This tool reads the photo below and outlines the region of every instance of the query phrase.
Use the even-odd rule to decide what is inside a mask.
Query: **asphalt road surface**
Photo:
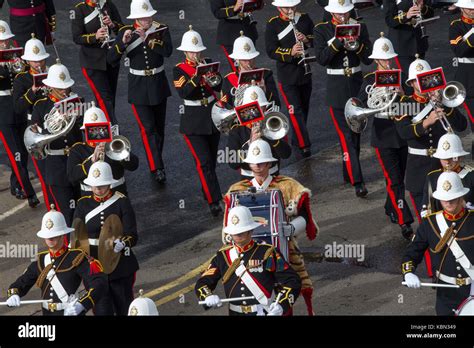
[[[340,156],[336,133],[324,102],[326,77],[325,69],[313,63],[313,93],[308,127],[312,143],[313,157],[302,160],[293,155],[284,165],[283,173],[293,176],[313,191],[312,205],[321,229],[321,235],[313,243],[301,238],[300,242],[315,289],[314,296],[315,310],[318,315],[347,314],[351,315],[368,314],[434,314],[434,291],[426,288],[417,292],[401,287],[400,260],[406,245],[396,225],[391,225],[383,212],[385,197],[383,175],[368,141],[368,131],[363,135],[362,165],[370,194],[366,200],[356,199],[352,187],[342,184]],[[191,291],[194,282],[205,263],[220,246],[220,228],[223,217],[213,218],[202,196],[197,174],[191,155],[178,131],[180,99],[174,91],[168,102],[168,108],[164,158],[168,180],[165,186],[158,186],[150,176],[138,128],[127,100],[126,67],[120,73],[116,112],[123,134],[131,140],[133,149],[140,159],[140,169],[126,176],[129,194],[137,214],[140,242],[134,250],[142,266],[137,275],[136,291],[141,288],[156,301],[161,314],[226,314],[225,309],[203,312]],[[229,68],[222,53],[215,43],[217,22],[211,14],[208,0],[151,0],[158,13],[155,20],[169,25],[174,47],[179,46],[181,37],[190,24],[201,34],[208,49],[205,55],[222,62],[226,74]],[[18,201],[9,194],[8,183],[9,171],[4,150],[0,146],[0,245],[13,244],[32,244],[41,250],[44,245],[35,237],[45,210],[44,203],[32,211],[24,201]],[[92,99],[92,95],[80,71],[77,46],[72,42],[69,15],[76,1],[56,1],[58,23],[57,46],[61,60],[69,69],[75,82],[74,90],[88,101]],[[449,48],[448,29],[452,17],[441,14],[441,19],[429,26],[430,44],[427,59],[433,67],[443,66],[448,80],[453,78],[452,53]],[[29,262],[27,258],[10,257],[0,257],[0,292],[4,295],[9,284],[25,269]],[[266,0],[267,6],[261,11],[255,13],[261,38],[256,44],[261,54],[257,59],[259,66],[275,69],[275,64],[265,55],[263,39],[266,20],[278,13]],[[360,12],[368,26],[372,42],[386,29],[381,8],[373,8]],[[326,252],[334,243],[358,246],[365,256],[358,261],[356,257],[329,257]],[[219,164],[217,170],[222,190],[226,189],[240,177],[225,164]],[[322,17],[322,9],[312,0],[303,0],[302,11],[309,13],[316,24]],[[0,314],[34,314],[39,310],[34,306],[25,306],[15,310],[0,307]],[[183,59],[182,52],[176,51],[166,62],[165,67],[170,81],[172,67]],[[125,22],[129,11],[129,1],[115,1]],[[297,301],[295,314],[305,314],[303,301]],[[27,298],[38,298],[38,290],[32,290]],[[470,145],[470,133],[464,137],[465,145]],[[3,8],[0,18],[7,19],[7,11]],[[224,148],[227,139],[222,136],[220,148]],[[418,270],[422,277],[426,275],[423,265]],[[34,179],[35,186],[40,193],[38,181]],[[55,54],[50,49],[52,65]],[[371,71],[373,67],[365,67],[364,71]]]

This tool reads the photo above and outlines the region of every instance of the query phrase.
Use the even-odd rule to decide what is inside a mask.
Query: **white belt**
[[[111,188],[115,188],[125,183],[125,179],[126,178],[122,177],[121,178],[117,180],[117,182],[111,185]],[[81,183],[80,186],[82,191],[92,191],[91,187],[90,186],[83,183]]]
[[[1,90],[0,92],[0,96],[11,96],[12,94],[11,90]]]
[[[262,306],[260,305],[251,305],[247,306],[243,305],[237,305],[229,304],[229,309],[235,312],[240,313],[253,313],[258,312],[259,306]]]
[[[89,245],[94,246],[99,246],[99,239],[88,239]]]
[[[427,156],[432,157],[433,155],[436,151],[436,149],[418,149],[410,147],[408,147],[408,153],[410,154],[423,156]]]
[[[52,312],[57,311],[65,310],[66,306],[67,308],[68,303],[50,303],[43,302],[42,305],[43,308],[47,310]]]
[[[361,71],[361,66],[359,65],[360,66],[350,68],[338,69],[327,69],[327,74],[330,75],[351,75]]]
[[[47,149],[45,150],[48,155],[57,156],[65,156],[66,154],[66,149]]]
[[[157,68],[142,70],[137,70],[130,68],[129,71],[132,74],[138,76],[150,76],[155,75],[165,70],[163,65]]]
[[[472,64],[474,63],[474,58],[460,57],[457,58],[457,59],[459,63]]]
[[[231,19],[242,19],[249,16],[248,13],[244,13],[242,17],[240,14],[230,17],[225,18],[228,20]]]
[[[210,96],[209,98],[205,98],[200,100],[188,100],[184,99],[184,105],[189,106],[205,106],[209,104],[213,101],[215,100],[214,96]]]
[[[438,279],[446,283],[454,285],[459,285],[463,286],[464,285],[468,285],[472,283],[472,282],[471,278],[461,278],[451,277],[443,274],[438,271],[436,271],[436,276],[437,274]]]

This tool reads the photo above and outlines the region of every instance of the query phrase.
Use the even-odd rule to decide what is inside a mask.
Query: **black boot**
[[[215,217],[219,216],[220,213],[222,213],[222,209],[219,203],[220,202],[214,202],[210,204],[209,203],[209,208],[211,212],[211,214]]]
[[[24,192],[21,188],[11,188],[11,194],[17,198],[17,199],[22,200],[26,199],[27,198],[25,193]]]
[[[166,181],[166,177],[165,170],[163,169],[158,169],[155,173],[155,180],[160,184],[164,184]]]
[[[364,183],[358,183],[360,184],[355,184],[355,192],[356,196],[360,198],[364,198],[368,195],[368,191]]]
[[[38,196],[34,195],[30,197],[28,197],[28,203],[31,208],[34,208],[40,204],[40,202],[37,197]]]
[[[401,228],[401,232],[403,237],[409,241],[412,241],[414,234],[414,232],[410,224],[405,224],[400,226]]]

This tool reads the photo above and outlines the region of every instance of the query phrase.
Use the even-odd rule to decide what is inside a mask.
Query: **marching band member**
[[[326,22],[331,21],[332,17],[331,13],[326,10],[325,9],[326,6],[328,6],[329,0],[316,0],[316,2],[321,8],[323,12],[323,15],[322,22]],[[358,19],[355,7],[351,10],[350,14],[350,18],[353,18]]]
[[[68,224],[71,224],[75,206],[75,200],[77,197],[77,189],[69,181],[67,177],[67,157],[71,146],[81,140],[80,125],[76,118],[74,126],[68,133],[51,142],[46,149],[47,156],[44,162],[44,180],[48,190],[48,198],[50,202],[54,202],[58,211],[62,212]],[[38,133],[45,134],[49,131],[45,128],[45,121],[50,113],[57,104],[71,95],[71,88],[75,83],[66,67],[57,60],[57,63],[49,68],[47,77],[43,82],[50,90],[49,95],[45,98],[38,99],[34,104],[33,109],[31,123]],[[59,109],[59,114],[64,114],[71,110],[76,105],[62,105]]]
[[[270,144],[272,151],[272,156],[278,160],[272,164],[269,173],[272,175],[278,175],[280,167],[280,160],[289,158],[291,155],[291,148],[284,138],[279,140],[275,140],[269,139],[262,134],[260,121],[258,124],[255,123],[244,126],[234,126],[229,132],[227,146],[229,153],[234,153],[238,154],[235,161],[229,161],[229,166],[233,169],[240,170],[241,179],[247,179],[251,180],[253,177],[253,173],[250,169],[249,164],[244,162],[242,154],[247,153],[250,143],[258,139],[262,139],[266,141]],[[244,91],[242,106],[256,100],[265,113],[270,104],[267,99],[263,90],[257,86],[250,86]]]
[[[433,197],[438,200],[443,210],[428,215],[418,229],[414,240],[409,245],[403,258],[402,271],[407,286],[411,288],[421,288],[420,279],[415,275],[415,271],[425,253],[428,249],[432,257],[432,269],[436,274],[439,284],[459,285],[459,289],[445,288],[438,288],[436,298],[436,313],[443,316],[454,315],[454,310],[470,295],[470,286],[474,273],[470,260],[474,259],[474,250],[472,242],[474,227],[474,211],[465,209],[465,202],[463,198],[470,190],[464,187],[460,178],[455,172],[444,172],[439,176]]]
[[[29,206],[33,208],[40,204],[29,178],[28,167],[28,155],[23,140],[23,133],[26,127],[26,119],[15,112],[15,100],[12,96],[13,83],[16,77],[23,70],[23,66],[20,62],[19,56],[13,63],[2,63],[0,67],[0,106],[2,110],[2,117],[0,117],[0,140],[4,146],[11,165],[10,188],[11,194],[18,199],[28,199]],[[6,22],[0,20],[0,49],[3,50],[15,47],[12,41],[14,35]]]
[[[292,126],[292,145],[298,148],[303,157],[309,157],[311,153],[311,144],[307,128],[312,87],[312,81],[311,74],[306,70],[310,68],[307,62],[300,63],[305,54],[305,49],[313,46],[313,22],[308,14],[296,12],[296,6],[302,1],[298,0],[274,0],[271,5],[278,7],[279,15],[271,18],[266,25],[265,40],[266,51],[269,57],[277,62],[277,74],[279,82],[279,88],[286,106],[289,112]]]
[[[108,291],[95,305],[95,315],[127,315],[129,306],[133,299],[133,286],[135,281],[136,273],[139,268],[138,262],[132,250],[138,240],[135,212],[128,198],[119,192],[112,193],[111,187],[116,181],[113,177],[110,165],[99,160],[91,166],[84,182],[92,188],[92,195],[79,198],[74,218],[79,219],[84,223],[87,231],[90,254],[93,258],[98,258],[100,248],[112,248],[107,252],[120,255],[115,268],[108,270],[109,265],[102,261],[108,280]],[[116,229],[119,225],[123,231],[123,235],[113,241],[113,246],[99,245],[99,239],[106,229]]]
[[[220,249],[210,262],[208,269],[204,272],[196,283],[195,290],[198,299],[205,302],[205,309],[220,307],[222,303],[218,295],[212,294],[221,279],[223,284],[226,296],[231,299],[229,307],[229,315],[242,316],[253,316],[257,315],[280,316],[290,311],[294,302],[298,296],[301,288],[301,281],[296,273],[284,259],[280,252],[271,245],[252,240],[252,231],[261,225],[254,221],[250,210],[243,206],[236,206],[228,211],[227,225],[223,230],[232,237],[232,245],[226,246]],[[274,289],[277,282],[281,290]],[[251,296],[255,298],[241,300]],[[273,299],[274,290],[277,298]]]
[[[222,49],[227,59],[232,71],[236,70],[235,64],[229,54],[235,39],[239,38],[239,33],[243,31],[245,36],[249,37],[255,45],[258,35],[256,24],[247,13],[242,12],[245,1],[243,0],[211,0],[210,3],[212,12],[215,18],[218,19],[217,35],[216,42]]]
[[[26,41],[30,39],[32,32],[41,41],[46,44],[51,45],[53,40],[52,35],[56,30],[56,12],[53,0],[7,0],[9,7],[11,29],[16,33],[16,41],[20,47],[24,47]],[[5,0],[0,0],[0,8],[2,8]]]
[[[154,176],[156,181],[161,184],[166,183],[166,177],[163,159],[163,152],[167,103],[167,98],[172,95],[164,69],[164,58],[170,57],[173,49],[169,29],[166,25],[153,21],[152,17],[156,12],[151,5],[148,0],[134,0],[131,4],[130,15],[126,18],[134,20],[134,24],[121,27],[113,48],[109,51],[108,58],[112,65],[118,65],[122,56],[126,55],[130,61],[130,68],[128,76],[128,99],[139,127],[150,171]]]
[[[349,0],[342,1],[334,0],[329,0],[329,4],[325,9],[333,15],[331,21],[317,24],[314,29],[316,58],[319,64],[327,68],[327,85],[326,101],[330,109],[331,117],[338,135],[342,151],[343,180],[355,187],[356,197],[366,197],[368,193],[366,189],[359,159],[360,151],[360,134],[353,132],[346,123],[344,113],[344,108],[348,99],[357,95],[363,81],[360,63],[368,64],[372,63],[368,57],[371,50],[371,44],[366,25],[350,18],[350,12],[354,7]],[[343,40],[335,37],[335,27],[342,24],[361,24],[360,36],[352,41],[353,47]]]
[[[409,70],[409,76],[406,84],[410,86],[414,89],[414,93],[410,96],[401,96],[400,103],[412,106],[412,111],[421,110],[417,115],[410,115],[406,114],[396,118],[396,124],[397,130],[401,138],[407,141],[408,145],[408,152],[406,178],[406,187],[413,201],[414,207],[418,216],[422,208],[423,190],[427,174],[432,170],[440,168],[440,163],[433,155],[439,140],[446,132],[440,121],[443,112],[445,114],[453,130],[460,132],[466,129],[467,122],[464,116],[455,108],[437,107],[433,109],[429,96],[425,94],[421,94],[416,78],[418,74],[431,70],[430,64],[426,61],[418,58],[411,63]]]
[[[118,121],[115,115],[115,100],[119,70],[119,66],[113,66],[107,62],[107,53],[111,45],[110,41],[112,33],[117,34],[119,29],[123,26],[120,15],[114,3],[110,0],[86,0],[77,4],[74,10],[74,16],[71,23],[72,27],[72,37],[74,42],[80,46],[79,60],[82,72],[95,97],[97,105],[103,110],[106,115],[108,120],[116,125]]]
[[[455,80],[463,84],[466,90],[466,100],[463,105],[471,121],[471,131],[474,131],[474,81],[474,54],[474,45],[473,47],[474,38],[472,34],[474,30],[472,30],[474,22],[474,4],[466,0],[460,0],[454,5],[461,10],[461,18],[451,22],[449,34],[451,48],[457,58],[457,66],[455,74]],[[474,141],[471,144],[471,154],[474,154]]]
[[[34,284],[41,289],[41,299],[53,301],[50,303],[43,303],[42,312],[44,316],[70,316],[83,315],[101,299],[107,291],[107,281],[100,262],[90,257],[83,251],[79,249],[69,249],[65,241],[65,236],[75,230],[67,226],[64,216],[59,212],[55,210],[53,205],[50,211],[43,216],[41,229],[36,235],[44,240],[48,250],[38,254],[36,261],[32,262],[22,275],[9,286],[7,305],[11,307],[18,307],[22,304],[20,298],[26,295]],[[87,293],[78,299],[78,291],[83,281]]]
[[[236,70],[226,75],[222,84],[221,97],[222,102],[229,104],[229,108],[235,108],[235,92],[239,86],[239,77],[240,73],[257,69],[255,59],[261,54],[255,48],[255,46],[250,38],[243,36],[243,32],[241,32],[241,36],[235,40],[232,53],[229,57],[236,61]],[[280,108],[280,101],[272,70],[268,69],[264,69],[263,80],[260,87],[264,89],[268,102],[274,102]]]
[[[433,190],[436,186],[437,180],[442,173],[448,171],[456,172],[462,180],[464,187],[469,188],[470,192],[465,197],[465,201],[472,204],[474,201],[474,170],[471,166],[462,164],[461,157],[469,155],[462,147],[461,139],[455,134],[451,133],[447,133],[439,139],[437,149],[433,157],[439,159],[442,169],[435,170],[428,173],[425,183],[422,205],[426,210],[422,213],[424,214],[438,211],[442,209],[438,201],[432,198],[432,194]]]
[[[183,35],[181,43],[177,50],[182,51],[186,57],[185,61],[178,64],[173,68],[174,85],[180,97],[184,99],[185,108],[180,121],[180,130],[193,156],[202,186],[204,196],[208,203],[212,216],[218,216],[222,211],[219,202],[223,199],[216,172],[217,156],[220,134],[214,125],[211,116],[212,106],[216,101],[216,97],[222,86],[222,77],[218,74],[214,74],[216,82],[212,87],[208,82],[210,78],[196,75],[196,67],[202,63],[206,64],[212,61],[208,59],[202,59],[201,54],[206,48],[199,33],[193,30],[191,25],[189,30]]]
[[[373,122],[371,134],[371,145],[375,148],[376,154],[384,174],[387,193],[385,205],[385,214],[390,217],[391,221],[399,225],[403,236],[409,241],[413,234],[413,229],[410,227],[414,220],[408,204],[405,200],[405,176],[408,148],[406,141],[401,139],[397,132],[394,120],[380,115],[376,114]],[[369,58],[374,60],[377,70],[393,70],[393,59],[397,57],[391,42],[381,32],[381,37],[374,42],[372,53]],[[367,87],[380,88],[375,86],[375,71],[366,75],[359,94],[359,99],[366,102],[368,98]]]
[[[23,56],[21,58],[28,64],[29,69],[16,75],[13,84],[13,104],[15,112],[25,125],[31,120],[34,102],[47,96],[46,87],[34,86],[34,75],[46,73],[47,69],[46,60],[49,56],[42,42],[35,37],[35,34],[31,34],[31,39],[26,42]],[[50,203],[48,197],[48,191],[44,179],[44,160],[37,160],[31,156],[31,158],[41,185],[46,206],[49,207]],[[26,157],[24,159],[26,168],[28,161],[28,154],[25,152]],[[21,133],[24,134],[24,127]]]
[[[69,152],[67,167],[67,173],[69,181],[74,185],[79,185],[81,188],[81,196],[89,195],[91,191],[91,187],[83,183],[83,180],[87,178],[87,174],[91,166],[102,158],[106,162],[111,166],[112,170],[113,176],[116,181],[111,187],[114,192],[117,191],[125,195],[128,195],[124,174],[125,170],[134,171],[138,168],[139,160],[137,156],[130,152],[127,158],[120,161],[109,158],[105,153],[105,142],[98,143],[87,141],[84,134],[84,142],[79,142],[73,145]],[[85,112],[83,124],[81,128],[84,131],[86,126],[92,126],[95,124],[103,124],[108,122],[106,117],[103,111],[94,105]]]
[[[383,0],[383,6],[385,17],[385,22],[389,29],[389,33],[388,37],[394,45],[394,49],[398,54],[397,60],[398,68],[402,70],[402,76],[405,81],[408,77],[409,64],[415,59],[415,54],[417,54],[423,59],[429,47],[428,40],[428,36],[424,35],[422,25],[415,27],[417,19],[427,19],[433,17],[434,13],[433,8],[427,5],[425,0],[404,0],[400,1],[390,0]],[[405,86],[405,90],[406,94],[412,94],[412,90],[409,86]]]
[[[249,164],[253,174],[254,178],[250,180],[246,179],[231,185],[225,197],[226,208],[225,221],[230,215],[229,211],[230,207],[230,198],[229,194],[233,192],[246,191],[251,187],[255,187],[257,191],[263,191],[269,189],[276,189],[282,191],[283,199],[286,208],[285,213],[293,225],[298,227],[297,233],[305,231],[308,239],[311,240],[315,239],[318,232],[318,227],[313,218],[310,206],[311,191],[292,178],[284,176],[274,176],[269,174],[269,171],[272,166],[272,162],[277,161],[272,155],[269,143],[261,139],[253,141],[250,145],[247,156],[244,161]],[[311,280],[306,270],[303,257],[299,249],[295,236],[292,236],[289,241],[289,263],[301,278],[302,286],[301,293],[305,301],[309,315],[313,315],[312,298],[313,289]]]

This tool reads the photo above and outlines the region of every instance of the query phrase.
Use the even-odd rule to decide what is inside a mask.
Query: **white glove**
[[[8,307],[19,307],[20,305],[20,299],[19,295],[14,294],[8,298],[6,302]]]
[[[124,249],[125,245],[126,244],[119,239],[116,239],[114,242],[114,251],[115,253],[119,253]]]
[[[85,310],[84,306],[81,303],[77,302],[73,304],[70,304],[72,305],[66,307],[64,311],[64,316],[76,316],[80,314],[81,312]]]
[[[205,302],[206,306],[210,307],[217,308],[222,306],[222,303],[218,295],[211,295],[205,298]]]
[[[276,302],[273,302],[270,306],[268,311],[267,316],[282,316],[283,312],[283,309],[281,305]]]
[[[416,289],[421,287],[421,283],[420,280],[417,275],[414,274],[410,272],[410,273],[405,274],[404,278],[406,283],[406,285],[407,287]]]

